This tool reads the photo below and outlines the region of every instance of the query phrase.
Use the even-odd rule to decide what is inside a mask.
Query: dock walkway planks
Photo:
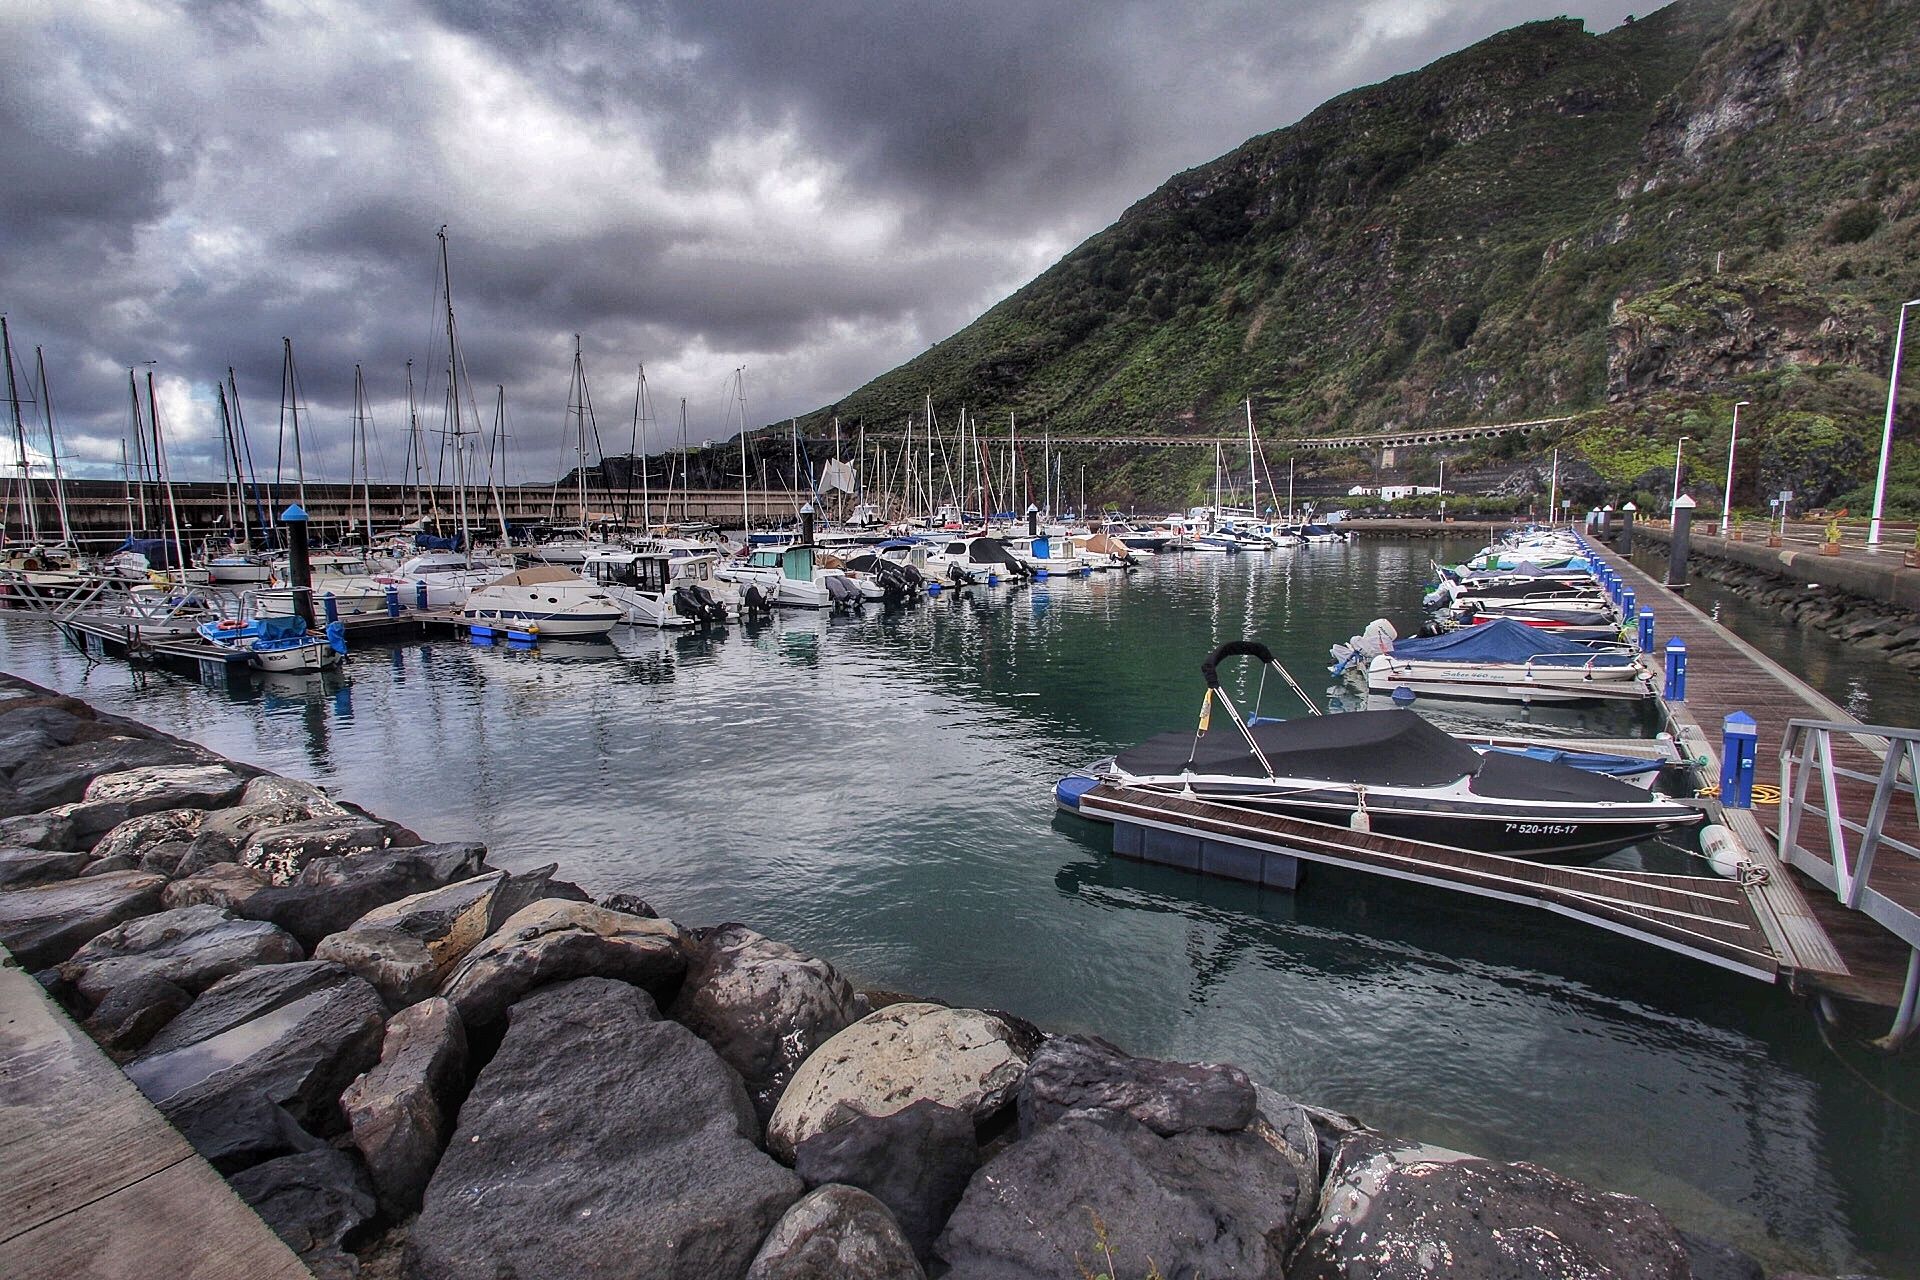
[[[1778,785],[1780,749],[1789,721],[1794,718],[1857,722],[1856,718],[1622,556],[1595,544],[1595,551],[1636,591],[1636,605],[1654,610],[1658,650],[1678,635],[1688,650],[1687,700],[1664,704],[1675,736],[1711,759],[1712,776],[1718,776],[1723,720],[1737,710],[1752,716],[1758,728],[1757,782]],[[1906,943],[1859,912],[1849,910],[1827,889],[1796,868],[1782,866],[1777,855],[1780,806],[1767,805],[1748,810],[1721,810],[1723,819],[1770,876],[1755,895],[1756,905],[1795,985],[1888,1007],[1898,1005],[1911,952]],[[1873,868],[1872,887],[1912,910],[1920,911],[1920,861],[1884,848]],[[1839,789],[1842,812],[1855,821],[1866,820],[1872,787],[1843,779]],[[1836,736],[1835,753],[1841,764],[1877,774],[1881,761],[1849,737]],[[1888,832],[1911,843],[1920,841],[1910,805],[1903,814],[1897,804],[1889,815]],[[1817,853],[1826,853],[1824,824],[1811,816],[1802,825],[1800,844]]]
[[[73,1280],[312,1280],[306,1268],[101,1051],[0,948],[0,1278],[56,1277]]]
[[[1160,791],[1102,783],[1080,797],[1080,811],[1088,816],[1199,839],[1195,869],[1249,877],[1240,872],[1206,866],[1210,843],[1324,863],[1542,908],[1769,982],[1775,979],[1779,963],[1745,890],[1732,880],[1548,864],[1370,832],[1360,832]]]

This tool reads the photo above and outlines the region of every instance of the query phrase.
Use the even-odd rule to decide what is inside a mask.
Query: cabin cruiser
[[[1652,674],[1624,645],[1604,648],[1584,644],[1508,619],[1498,619],[1432,636],[1394,639],[1390,624],[1377,620],[1352,644],[1337,647],[1334,673],[1362,677],[1372,693],[1389,695],[1404,687],[1419,695],[1485,701],[1528,703],[1651,698],[1655,693]]]
[[[816,564],[816,548],[809,545],[796,545],[778,549],[761,548],[751,551],[744,561],[736,561],[720,567],[717,572],[740,587],[743,601],[751,605],[750,588],[769,603],[787,607],[820,609],[857,606],[867,598],[858,585],[841,568]]]
[[[1075,535],[1070,539],[1076,553],[1096,571],[1117,568],[1129,569],[1137,567],[1135,553],[1123,543],[1103,530],[1083,535]]]
[[[311,596],[317,609],[328,595],[332,596],[335,613],[342,615],[385,612],[388,581],[376,573],[365,555],[360,553],[317,553],[310,558]],[[252,592],[257,613],[288,617],[295,613],[295,589],[289,584]],[[284,584],[287,575],[282,574],[278,577]]]
[[[585,527],[571,526],[553,530],[550,536],[524,549],[520,554],[527,561],[547,564],[574,565],[584,564],[589,556],[618,548],[614,544],[592,535]]]
[[[496,580],[512,566],[481,559],[472,559],[459,552],[437,551],[419,554],[404,561],[390,574],[375,575],[382,584],[395,586],[403,606],[418,607],[421,587],[425,588],[426,607],[433,609],[460,607],[474,590]]]
[[[343,623],[331,621],[322,633],[311,630],[306,620],[296,615],[256,615],[250,618],[223,617],[199,623],[195,631],[211,645],[245,653],[250,665],[267,672],[293,672],[318,671],[337,664],[346,652]]]
[[[668,599],[677,613],[698,623],[725,623],[730,616],[738,616],[741,611],[741,596],[735,585],[718,577],[716,567],[720,557],[719,552],[709,547],[705,553],[697,555],[669,555]]]
[[[928,555],[928,565],[938,579],[957,585],[992,585],[1002,582],[1023,582],[1032,578],[1032,570],[1014,556],[1005,543],[986,535],[962,535],[939,541]]]
[[[504,629],[527,629],[544,637],[581,638],[606,636],[622,620],[625,610],[598,586],[559,566],[538,565],[507,573],[474,590],[460,609],[461,621],[469,626],[488,626]]]
[[[1219,687],[1216,665],[1227,656],[1246,656],[1278,666],[1264,645],[1240,640],[1217,647],[1201,666],[1207,689],[1200,731],[1174,730],[1127,749],[1090,771],[1100,781],[1353,829],[1528,859],[1571,862],[1588,861],[1654,836],[1704,822],[1705,810],[1569,764],[1509,752],[1477,751],[1408,710],[1357,711],[1280,721],[1246,721]],[[1231,727],[1210,730],[1210,713],[1217,699]]]
[[[1070,537],[1063,534],[1042,533],[1032,537],[1010,537],[1005,542],[1008,551],[1031,570],[1036,578],[1043,576],[1083,576],[1093,570],[1090,559],[1079,554]]]
[[[275,578],[275,563],[272,557],[261,553],[239,551],[207,559],[205,566],[209,583],[215,585],[235,585],[244,586],[267,585]]]
[[[662,628],[691,626],[697,620],[675,611],[671,599],[669,555],[663,551],[601,551],[588,556],[582,567],[581,576],[599,586],[623,611],[623,621],[629,624]]]
[[[1137,530],[1127,523],[1120,521],[1110,521],[1105,525],[1104,532],[1135,552],[1151,555],[1166,549],[1174,537],[1173,533],[1156,530]]]

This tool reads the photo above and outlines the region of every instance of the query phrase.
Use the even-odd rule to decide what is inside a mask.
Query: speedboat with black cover
[[[1201,666],[1207,689],[1198,731],[1165,733],[1119,753],[1101,776],[1115,785],[1186,795],[1235,807],[1513,857],[1560,862],[1585,862],[1668,831],[1694,826],[1705,818],[1702,809],[1593,772],[1525,755],[1477,751],[1408,710],[1360,711],[1324,716],[1301,719],[1247,723],[1219,686],[1217,664],[1240,655],[1279,667],[1268,648],[1255,642],[1236,641],[1218,647]],[[1227,730],[1209,728],[1215,700],[1233,723]]]

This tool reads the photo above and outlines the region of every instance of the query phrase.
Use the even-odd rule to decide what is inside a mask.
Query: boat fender
[[[1371,823],[1370,816],[1366,808],[1365,790],[1362,788],[1357,791],[1357,806],[1349,820],[1349,826],[1352,831],[1365,833],[1371,831]]]
[[[1738,881],[1744,881],[1746,875],[1754,865],[1744,846],[1730,829],[1720,824],[1709,824],[1701,828],[1699,839],[1703,855],[1713,870],[1721,876]]]

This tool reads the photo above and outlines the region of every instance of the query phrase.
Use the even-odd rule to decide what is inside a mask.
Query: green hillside
[[[1751,506],[1764,485],[1796,488],[1816,502],[1841,496],[1871,470],[1897,303],[1920,291],[1920,72],[1908,56],[1920,2],[1687,0],[1601,36],[1566,18],[1520,26],[1413,73],[1330,100],[1303,120],[1176,177],[965,329],[809,418],[896,425],[931,396],[944,422],[964,405],[991,422],[1009,413],[1067,434],[1212,434],[1237,425],[1240,400],[1251,396],[1260,433],[1269,440],[1576,414],[1561,443],[1577,497],[1646,485],[1687,433],[1705,481],[1737,398],[1757,449],[1734,489]],[[1166,502],[1191,494],[1206,468],[1194,458],[1101,451],[1127,495]],[[1920,455],[1903,442],[1902,461],[1920,505]]]

